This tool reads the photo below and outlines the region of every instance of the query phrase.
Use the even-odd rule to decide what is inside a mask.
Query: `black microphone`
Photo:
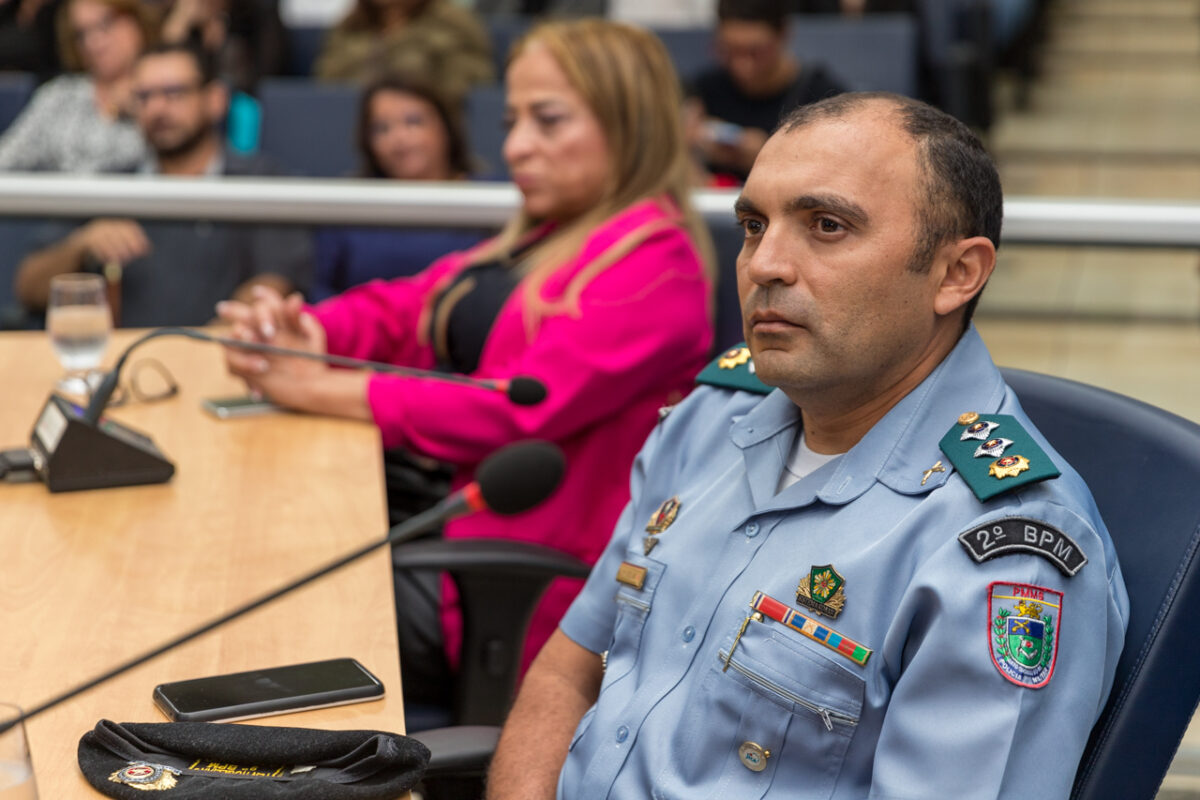
[[[164,336],[181,336],[254,352],[303,358],[338,366],[366,369],[376,372],[456,383],[504,393],[517,405],[532,405],[541,402],[546,397],[546,388],[540,380],[526,376],[516,376],[510,379],[477,379],[462,375],[394,365],[388,363],[306,351],[212,335],[198,330],[179,327],[164,327],[149,332],[133,342],[124,350],[112,369],[105,377],[94,393],[84,415],[84,420],[92,424],[97,423],[118,384],[122,368],[130,353],[145,341]]]
[[[17,725],[117,676],[269,603],[357,560],[384,545],[401,543],[438,526],[455,517],[484,510],[507,516],[529,510],[550,496],[559,485],[565,468],[565,459],[557,446],[545,441],[530,440],[505,447],[492,454],[480,464],[474,481],[427,510],[390,529],[386,535],[289,583],[60,694],[9,720],[0,722],[0,734]]]

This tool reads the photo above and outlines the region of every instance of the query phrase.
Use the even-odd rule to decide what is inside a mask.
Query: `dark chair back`
[[[28,313],[17,301],[13,288],[14,280],[20,263],[36,246],[40,228],[46,224],[46,220],[26,218],[0,217],[0,330],[26,329],[42,327],[41,315]]]
[[[912,97],[919,96],[918,74],[919,52],[917,22],[912,16],[901,14],[879,14],[851,20],[837,15],[802,15],[791,19],[790,47],[801,60],[820,62],[835,76],[852,90],[890,91]]]
[[[549,583],[557,577],[586,578],[590,570],[588,564],[554,549],[523,542],[497,539],[433,539],[406,543],[393,549],[393,566],[399,570],[443,570],[451,575],[458,588],[463,620],[462,646],[453,710],[430,707],[406,708],[407,729],[414,730],[445,725],[502,725],[512,702],[519,673],[525,635],[532,613]]]
[[[702,72],[716,64],[713,49],[713,32],[707,28],[691,29],[681,28],[679,29],[659,29],[654,31],[663,43],[679,76],[685,83],[694,79]]]
[[[536,20],[532,16],[513,14],[497,14],[487,18],[486,23],[496,74],[498,81],[503,82],[505,65],[512,45],[532,27]]]
[[[731,198],[729,215],[725,218],[707,223],[714,243],[717,273],[714,336],[714,354],[721,352],[745,340],[737,288],[736,263],[744,238],[744,232],[735,225]]]
[[[35,81],[32,73],[16,72],[0,72],[0,132],[3,132],[24,108],[33,90]]]
[[[260,83],[259,94],[262,112],[260,148],[288,172],[315,177],[346,177],[358,166],[354,138],[360,90],[356,86],[337,84],[323,84],[300,78],[267,78]]]
[[[476,86],[468,92],[465,105],[466,134],[470,151],[477,163],[475,167],[477,175],[483,178],[508,178],[508,170],[502,155],[502,150],[506,132],[503,125],[505,105],[504,87],[500,85]]]
[[[1200,642],[1195,621],[1200,618],[1200,563],[1196,559],[1200,535],[1200,425],[1141,402],[1082,383],[1007,368],[1003,374],[1034,423],[1088,483],[1117,550],[1130,602],[1130,615],[1125,644],[1109,700],[1093,731],[1077,773],[1072,800],[1153,800],[1200,697]]]

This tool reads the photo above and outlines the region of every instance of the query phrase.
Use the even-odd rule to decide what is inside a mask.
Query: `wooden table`
[[[156,403],[135,403],[109,412],[112,417],[151,436],[178,470],[167,484],[52,494],[42,484],[0,485],[0,698],[27,708],[385,533],[386,519],[377,428],[363,423],[287,414],[219,421],[201,410],[201,398],[242,393],[242,386],[225,373],[218,346],[170,338],[151,341],[134,352],[129,364],[150,356],[166,365],[181,388],[177,397]],[[380,701],[264,719],[261,724],[330,728],[367,728],[404,732],[390,559],[383,549],[344,570],[161,657],[28,722],[27,729],[40,796],[45,800],[98,797],[82,777],[75,758],[78,739],[104,717],[119,722],[163,721],[150,697],[159,682],[342,656],[356,657],[382,680],[389,694]],[[27,445],[32,425],[61,371],[44,332],[0,334],[0,448]],[[132,334],[120,331],[109,345],[106,363],[111,363]]]

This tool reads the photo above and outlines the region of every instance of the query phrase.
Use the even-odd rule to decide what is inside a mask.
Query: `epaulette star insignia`
[[[1060,472],[1048,455],[1015,418],[1009,415],[981,415],[972,411],[961,415],[939,443],[940,448],[981,502],[1015,488],[1059,476]]]
[[[718,369],[733,369],[751,360],[751,354],[749,348],[745,345],[733,348],[717,359]]]
[[[696,383],[762,394],[769,394],[773,388],[766,385],[756,376],[754,364],[750,350],[744,343],[727,350],[707,365],[696,378]]]

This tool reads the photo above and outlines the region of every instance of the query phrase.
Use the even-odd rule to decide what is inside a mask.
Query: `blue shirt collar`
[[[902,494],[921,494],[944,484],[953,469],[938,447],[941,438],[963,412],[996,413],[1005,397],[1005,382],[972,324],[949,355],[911,392],[898,403],[849,451],[778,495],[773,494],[800,420],[799,410],[781,390],[774,390],[731,428],[731,441],[744,451],[750,489],[760,512],[773,506],[794,507],[817,500],[839,506],[858,498],[877,481]],[[926,472],[939,461],[945,472],[931,472],[923,485]]]

